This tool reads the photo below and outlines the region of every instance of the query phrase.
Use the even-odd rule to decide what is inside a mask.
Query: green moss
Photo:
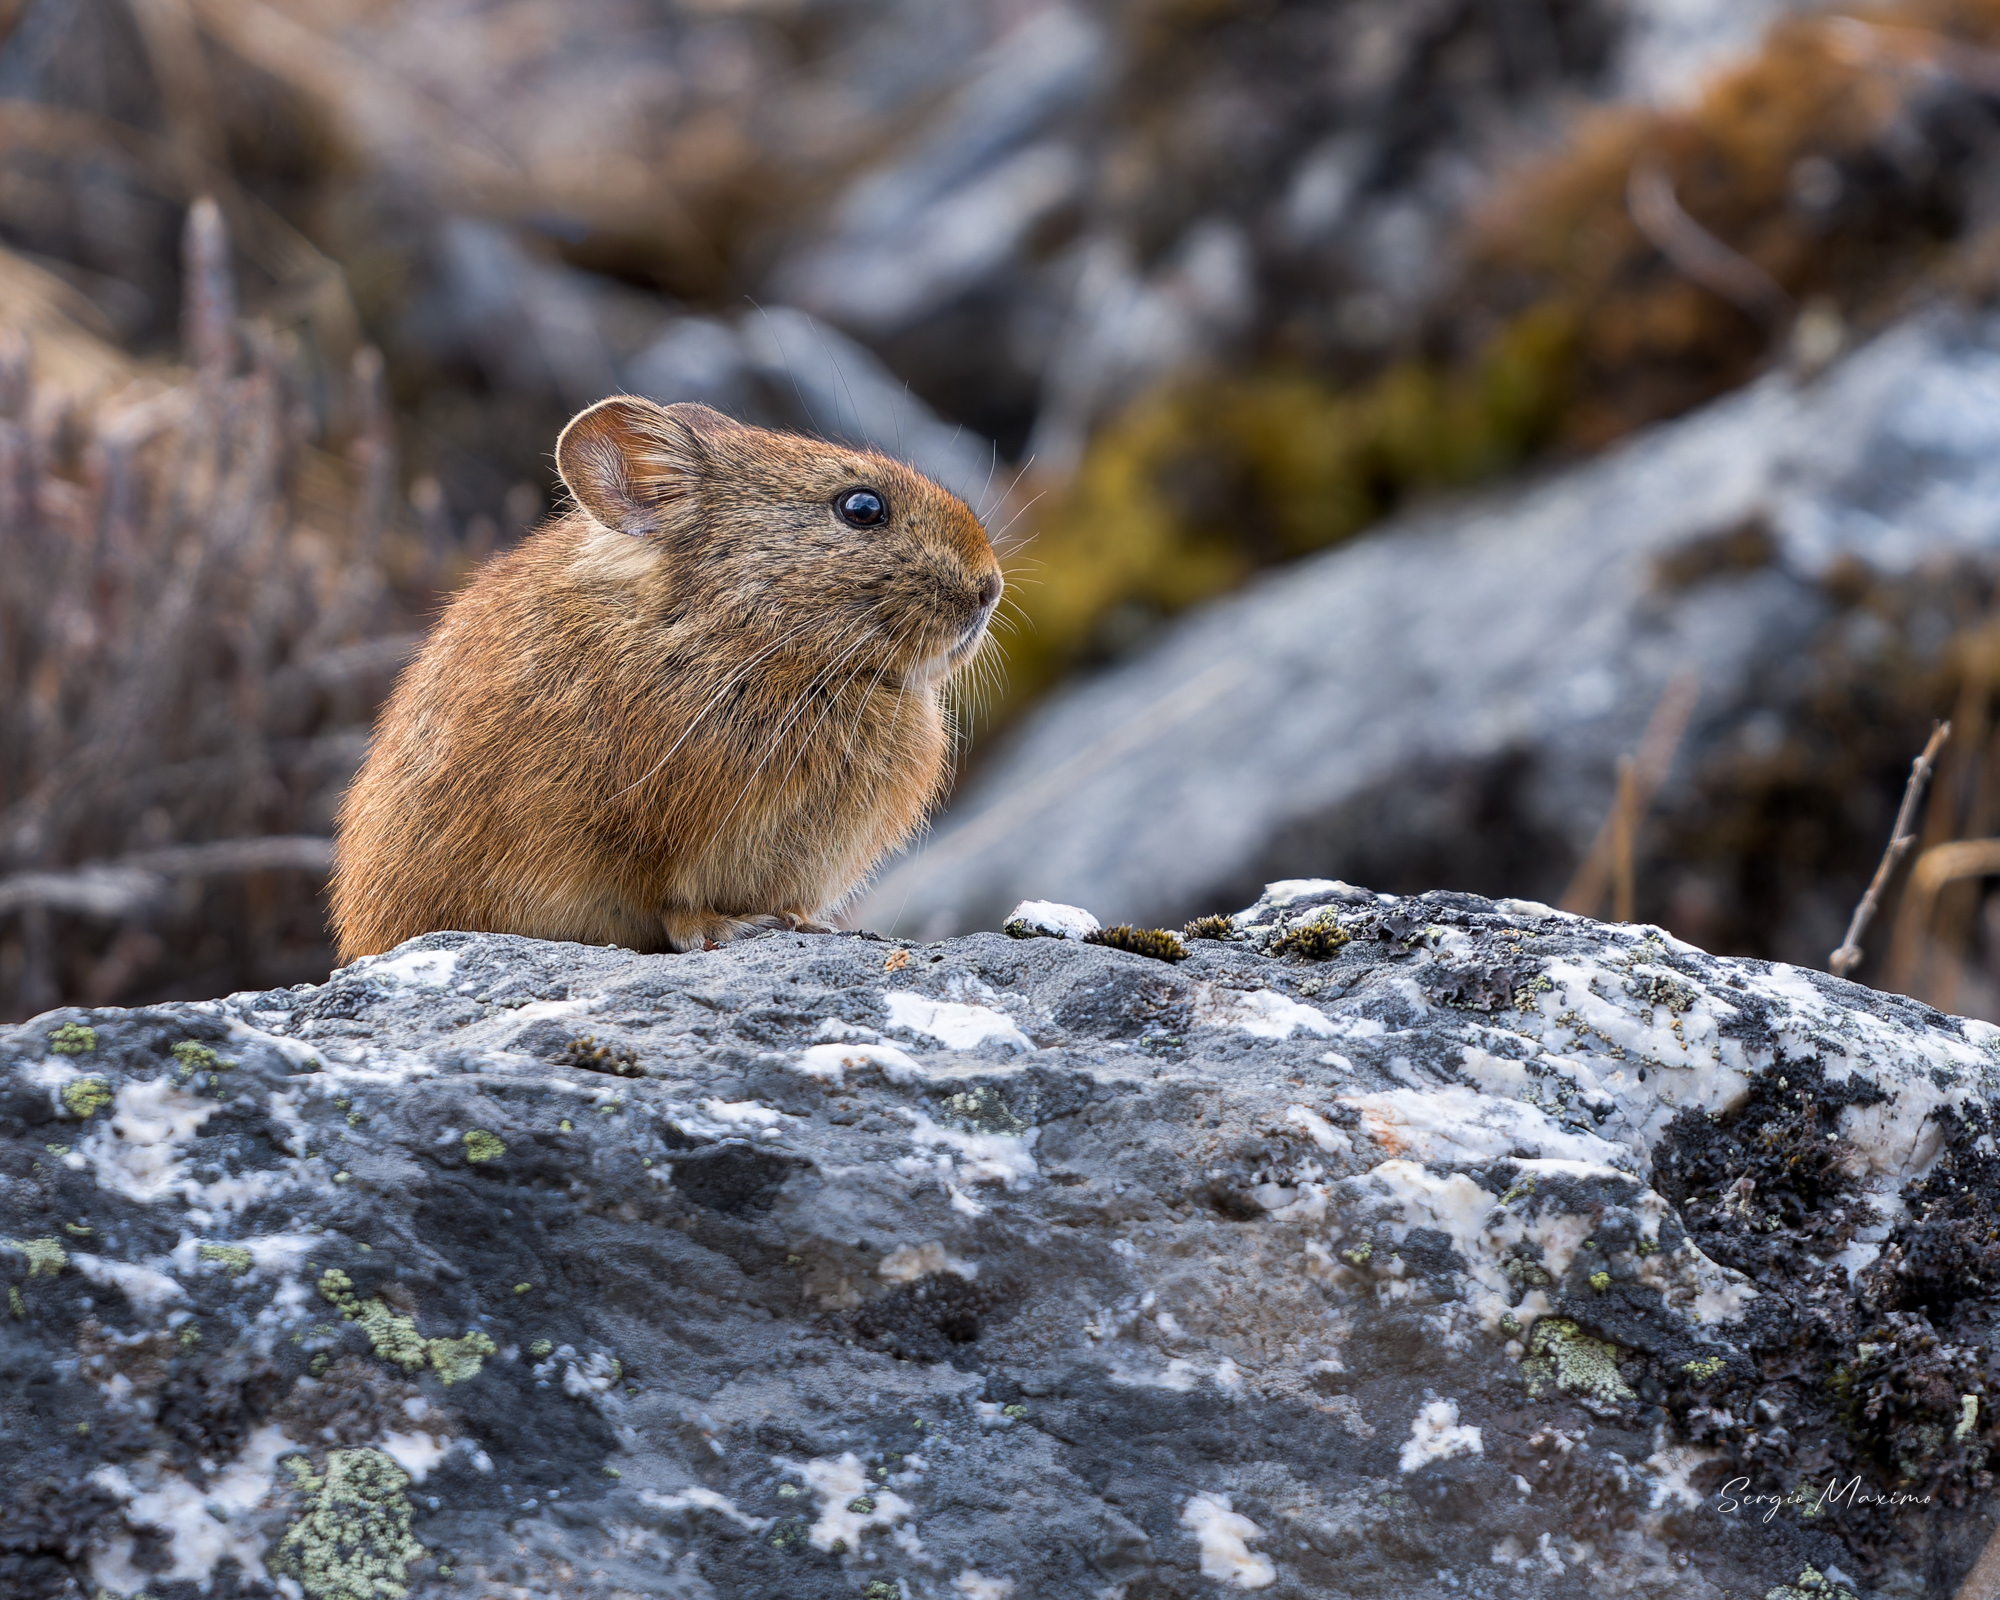
[[[1185,960],[1189,953],[1178,935],[1166,929],[1142,929],[1127,924],[1099,929],[1085,936],[1083,942],[1117,949],[1171,963]]]
[[[1204,939],[1221,941],[1230,939],[1235,931],[1233,917],[1219,913],[1195,918],[1184,926],[1182,933],[1185,939]]]
[[[9,1246],[25,1255],[28,1262],[28,1277],[46,1276],[57,1277],[67,1263],[68,1256],[60,1240],[51,1235],[28,1240],[11,1239],[6,1241]]]
[[[74,1056],[93,1052],[97,1045],[97,1036],[94,1029],[77,1023],[65,1023],[57,1028],[50,1034],[48,1043],[51,1051],[56,1054]]]
[[[1532,1395],[1540,1395],[1549,1381],[1565,1392],[1578,1393],[1607,1404],[1633,1401],[1637,1397],[1618,1374],[1616,1345],[1584,1335],[1575,1323],[1566,1319],[1542,1318],[1533,1327],[1528,1355],[1521,1364]]]
[[[576,1069],[599,1072],[617,1076],[635,1078],[644,1076],[636,1052],[629,1047],[617,1047],[598,1043],[594,1036],[585,1035],[571,1040],[565,1047],[559,1064]]]
[[[496,1160],[505,1155],[508,1147],[495,1135],[483,1130],[469,1130],[462,1137],[468,1163],[478,1164]]]
[[[1357,1246],[1340,1252],[1343,1258],[1356,1267],[1364,1266],[1371,1258],[1373,1251],[1372,1241],[1364,1241]]]
[[[1268,953],[1274,956],[1296,955],[1310,961],[1332,960],[1350,940],[1350,935],[1328,914],[1289,930],[1271,943]]]
[[[86,1119],[113,1102],[114,1093],[103,1078],[85,1077],[71,1081],[62,1088],[60,1096],[66,1108],[75,1116]]]
[[[484,1357],[494,1354],[496,1347],[492,1339],[480,1331],[470,1330],[458,1340],[432,1339],[427,1341],[426,1348],[431,1364],[445,1385],[468,1380],[480,1373]]]
[[[781,1552],[790,1553],[804,1547],[809,1537],[810,1525],[805,1519],[793,1517],[781,1520],[770,1536],[770,1544]]]
[[[373,1449],[331,1450],[323,1478],[295,1457],[287,1461],[308,1509],[283,1535],[277,1564],[297,1579],[310,1600],[401,1600],[408,1592],[408,1567],[428,1553],[411,1533],[412,1510],[406,1494],[410,1476],[388,1456]]]
[[[227,1274],[232,1277],[238,1277],[249,1271],[254,1263],[251,1253],[241,1246],[205,1243],[200,1246],[199,1255],[202,1260],[216,1261],[223,1265]]]

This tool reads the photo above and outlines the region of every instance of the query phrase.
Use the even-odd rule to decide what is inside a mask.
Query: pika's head
[[[650,609],[715,624],[732,635],[808,655],[831,652],[925,682],[945,675],[978,648],[1003,589],[1002,573],[985,531],[967,504],[912,468],[872,451],[742,425],[703,405],[618,396],[600,402],[574,417],[559,438],[556,461],[567,488],[596,525],[603,570],[620,572],[651,598]]]

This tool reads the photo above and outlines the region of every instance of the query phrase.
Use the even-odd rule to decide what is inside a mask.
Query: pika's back
[[[739,425],[706,408],[614,397],[574,418],[558,442],[558,465],[577,507],[483,569],[447,609],[385,706],[368,759],[340,807],[332,917],[343,961],[438,928],[511,932],[659,950],[722,942],[760,924],[813,927],[919,826],[945,780],[949,747],[940,697],[950,677],[982,648],[1003,581],[984,529],[965,503],[905,465],[873,452]]]

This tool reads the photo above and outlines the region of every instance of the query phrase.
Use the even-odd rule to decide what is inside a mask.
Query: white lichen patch
[[[989,1005],[932,998],[909,991],[890,991],[883,995],[891,1028],[909,1031],[938,1041],[949,1049],[969,1050],[990,1043],[1027,1053],[1035,1048],[1011,1017]]]
[[[1263,1531],[1253,1520],[1234,1511],[1230,1495],[1202,1493],[1192,1496],[1183,1507],[1179,1521],[1198,1540],[1201,1570],[1202,1575],[1245,1590],[1265,1588],[1276,1580],[1276,1569],[1269,1557],[1248,1548],[1248,1541],[1263,1538]]]
[[[113,1538],[91,1557],[93,1582],[117,1596],[138,1595],[150,1584],[189,1580],[207,1589],[223,1559],[234,1559],[247,1577],[265,1581],[264,1554],[268,1543],[246,1517],[272,1494],[278,1457],[298,1448],[277,1426],[267,1424],[250,1433],[236,1457],[220,1470],[207,1473],[200,1488],[156,1459],[128,1468],[108,1465],[93,1471],[90,1481],[123,1501],[127,1524],[156,1531],[164,1538],[167,1566],[142,1571],[134,1564],[135,1540],[128,1536]]]
[[[1465,1454],[1483,1454],[1483,1441],[1479,1427],[1459,1423],[1459,1406],[1455,1400],[1445,1399],[1426,1403],[1412,1421],[1410,1438],[1404,1443],[1399,1456],[1399,1471],[1407,1474],[1434,1462]]]
[[[918,1062],[902,1050],[887,1044],[855,1043],[829,1043],[809,1046],[790,1066],[795,1070],[840,1088],[847,1072],[876,1066],[891,1082],[908,1082],[921,1079],[925,1072]]]
[[[968,1280],[977,1277],[977,1265],[950,1255],[941,1242],[932,1241],[916,1246],[902,1246],[884,1256],[877,1267],[877,1275],[889,1282],[904,1283],[935,1274],[948,1272]]]
[[[1026,1134],[970,1133],[939,1125],[924,1114],[898,1107],[898,1113],[912,1121],[910,1137],[917,1146],[947,1149],[956,1156],[955,1177],[962,1183],[999,1183],[1011,1190],[1025,1186],[1039,1177],[1039,1169],[1031,1150],[1041,1130],[1031,1128]]]
[[[858,1551],[862,1536],[870,1530],[888,1530],[911,1515],[911,1504],[890,1490],[870,1484],[864,1464],[850,1451],[838,1458],[817,1458],[801,1464],[780,1458],[772,1458],[782,1470],[800,1475],[817,1502],[818,1515],[808,1535],[810,1543],[822,1551]]]
[[[91,1282],[120,1291],[141,1316],[152,1317],[168,1306],[186,1300],[186,1292],[182,1284],[167,1272],[149,1266],[112,1260],[92,1254],[72,1252],[69,1259]]]
[[[666,1512],[698,1510],[716,1513],[750,1531],[759,1532],[771,1526],[774,1519],[752,1516],[740,1510],[730,1498],[696,1484],[667,1496],[651,1490],[642,1491],[640,1497],[643,1502]]]
[[[1257,1039],[1284,1040],[1299,1032],[1330,1038],[1339,1031],[1324,1012],[1270,989],[1239,990],[1216,984],[1203,983],[1196,985],[1193,1009],[1194,1021],[1200,1026],[1237,1029]]]

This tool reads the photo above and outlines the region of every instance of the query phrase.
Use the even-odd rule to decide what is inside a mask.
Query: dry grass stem
[[[1892,835],[1869,886],[1855,909],[1842,944],[1829,957],[1829,970],[1841,977],[1850,976],[1862,959],[1860,942],[1878,909],[1881,897],[1898,865],[1915,842],[1914,820],[1937,756],[1949,738],[1952,724],[1947,721],[1936,725],[1922,753],[1914,760],[1892,831]]]
[[[1611,809],[1559,901],[1561,909],[1585,916],[1597,915],[1609,890],[1614,895],[1614,914],[1619,921],[1633,920],[1636,888],[1635,849],[1639,827],[1655,795],[1671,769],[1699,695],[1699,677],[1692,669],[1682,668],[1670,678],[1644,730],[1636,756],[1620,757],[1617,790]]]

